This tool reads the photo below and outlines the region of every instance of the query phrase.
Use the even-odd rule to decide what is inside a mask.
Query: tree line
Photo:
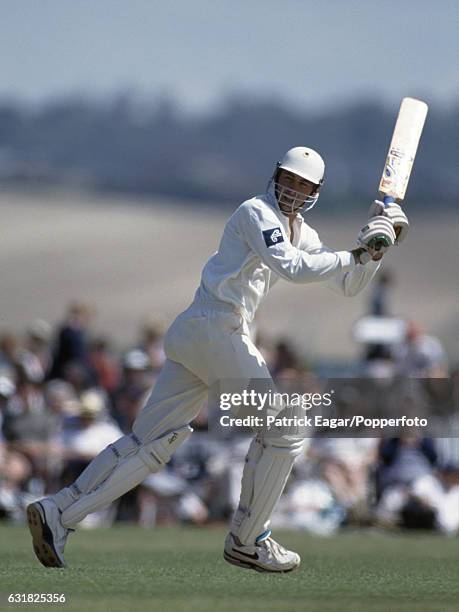
[[[126,94],[103,102],[74,97],[45,103],[33,108],[11,101],[0,101],[0,180],[3,185],[69,184],[104,191],[170,196],[195,202],[236,202],[264,190],[276,160],[291,146],[304,145],[316,148],[326,159],[324,195],[333,209],[338,209],[343,199],[349,204],[375,195],[398,108],[388,108],[371,100],[315,111],[300,111],[275,100],[258,101],[231,97],[218,111],[202,116],[185,115],[170,99],[140,104]],[[458,157],[459,153],[459,103],[447,109],[431,106],[408,192],[409,199],[416,198],[420,206],[436,205],[451,206],[459,193]]]

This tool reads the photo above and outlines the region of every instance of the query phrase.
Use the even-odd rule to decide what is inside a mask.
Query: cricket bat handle
[[[369,245],[373,250],[378,251],[382,248],[392,246],[389,245],[386,237],[382,236],[377,236],[372,239]],[[391,196],[386,195],[383,199],[384,206],[387,206],[396,200]]]
[[[388,195],[384,196],[383,201],[384,205],[386,206],[396,201],[395,200],[392,196],[386,196]]]

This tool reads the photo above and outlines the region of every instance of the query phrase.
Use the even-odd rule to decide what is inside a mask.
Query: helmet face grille
[[[279,207],[284,214],[292,214],[298,212],[305,212],[311,209],[317,201],[318,197],[318,190],[316,190],[315,194],[306,196],[302,193],[286,187],[275,181],[274,182],[275,193]]]

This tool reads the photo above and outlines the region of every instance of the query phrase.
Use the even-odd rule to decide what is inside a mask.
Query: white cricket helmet
[[[277,165],[274,181],[278,203],[283,206],[283,212],[287,212],[289,207],[291,212],[300,211],[304,212],[311,209],[317,201],[319,195],[319,191],[324,179],[325,163],[321,156],[315,150],[305,147],[294,147],[287,151],[283,158]],[[277,173],[280,168],[295,174],[318,186],[312,195],[305,196],[296,191],[280,185],[276,180]]]
[[[295,147],[287,151],[278,167],[289,171],[300,176],[305,179],[315,184],[319,184],[323,181],[325,166],[323,159],[317,152],[312,149],[305,147]]]

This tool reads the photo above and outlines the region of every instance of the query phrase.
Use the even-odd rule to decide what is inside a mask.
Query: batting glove
[[[386,205],[382,202],[378,200],[375,200],[370,207],[369,212],[369,217],[380,216],[387,217],[392,222],[396,235],[395,244],[400,244],[405,238],[408,232],[409,226],[409,222],[407,217],[400,206],[400,205],[394,202]]]
[[[357,243],[372,255],[385,253],[389,247],[395,245],[396,236],[394,228],[390,219],[382,215],[378,215],[370,218],[368,222],[360,231],[357,239]]]

